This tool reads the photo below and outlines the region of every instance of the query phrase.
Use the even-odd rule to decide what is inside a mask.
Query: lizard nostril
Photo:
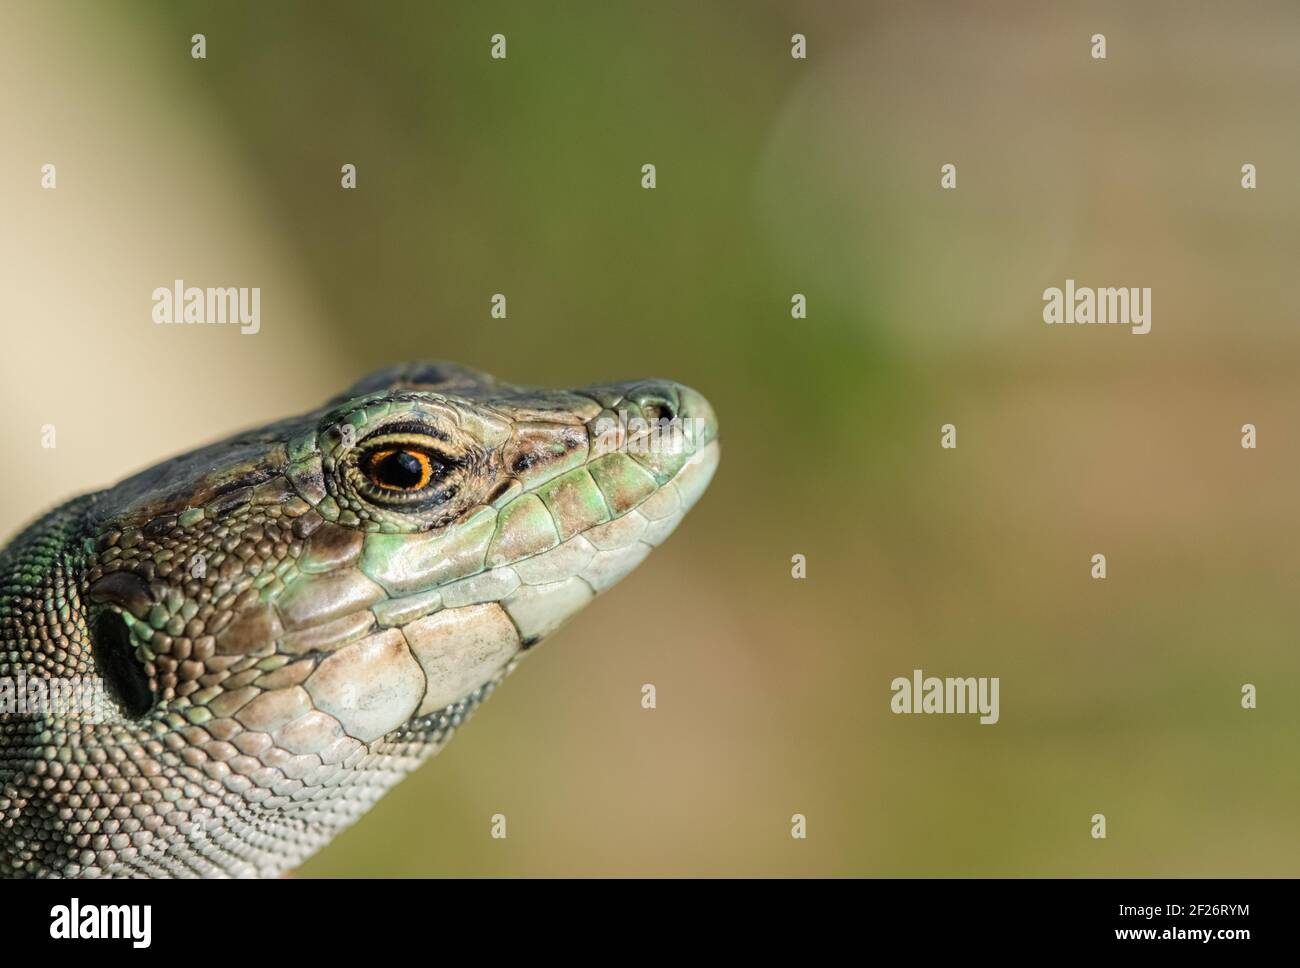
[[[130,718],[140,718],[154,706],[156,699],[145,670],[135,656],[128,627],[121,613],[106,609],[95,622],[92,633],[97,670],[109,698]]]
[[[641,409],[644,417],[648,422],[671,421],[675,418],[675,409],[671,403],[665,400],[649,399],[641,403]]]

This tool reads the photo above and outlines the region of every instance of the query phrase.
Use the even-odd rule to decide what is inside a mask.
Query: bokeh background
[[[640,375],[676,378],[708,394],[721,418],[725,458],[711,491],[668,544],[531,658],[447,749],[301,870],[302,875],[575,874],[959,874],[1294,875],[1300,872],[1300,512],[1300,337],[1295,260],[1300,240],[1300,8],[1288,3],[1003,4],[702,2],[32,3],[0,2],[0,380],[3,530],[9,533],[50,504],[242,427],[313,407],[369,369],[408,357],[454,358],[516,382],[566,386]],[[937,675],[1000,675],[1002,722],[890,714],[890,680],[916,667]],[[152,325],[150,291],[179,277],[195,285],[261,286],[262,332]],[[1069,277],[1083,285],[1152,287],[1153,332],[1044,326],[1041,292]],[[957,191],[938,189],[941,164],[958,165]],[[1090,580],[1090,555],[1108,555],[1109,579]],[[489,318],[491,293],[508,295],[508,320]],[[340,190],[340,165],[357,164],[359,188]],[[957,424],[958,450],[940,450],[939,427]],[[808,60],[790,58],[791,33],[808,35]],[[509,839],[489,837],[491,814],[508,815]],[[495,32],[508,35],[508,60],[487,56]],[[1244,682],[1258,685],[1259,709],[1239,708]],[[1260,428],[1257,451],[1239,447],[1244,422]],[[1088,57],[1094,32],[1107,34],[1108,60]],[[790,319],[793,292],[808,295],[809,318]],[[808,816],[808,839],[790,838],[791,814]],[[658,188],[640,189],[640,165],[657,165]],[[208,59],[190,59],[194,32],[207,34]],[[644,682],[658,686],[658,709],[640,709]],[[1258,190],[1239,187],[1245,162],[1258,166]],[[39,188],[44,163],[57,164],[58,189]],[[1108,816],[1108,839],[1089,836],[1095,812]],[[807,580],[790,578],[794,553],[808,556]],[[57,449],[40,448],[43,424],[57,427]]]

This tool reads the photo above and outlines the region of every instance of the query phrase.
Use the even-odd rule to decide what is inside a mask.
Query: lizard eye
[[[449,405],[433,401],[426,411],[413,406],[371,416],[367,405],[358,421],[357,408],[330,413],[319,431],[326,490],[348,516],[339,522],[371,531],[414,533],[445,527],[479,504],[496,481],[495,451],[482,440],[481,427],[467,416],[463,422]]]
[[[435,462],[442,469],[441,462],[427,452],[410,446],[376,449],[365,456],[364,471],[371,483],[383,489],[411,492],[421,490],[429,484],[434,475]]]
[[[387,427],[360,442],[351,465],[352,485],[358,495],[373,504],[399,511],[420,510],[446,504],[459,493],[464,462],[439,435],[420,425]]]

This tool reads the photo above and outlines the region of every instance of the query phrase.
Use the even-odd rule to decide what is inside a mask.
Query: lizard
[[[536,644],[638,565],[673,529],[706,488],[718,463],[717,419],[700,393],[668,380],[642,380],[555,391],[511,385],[454,363],[406,363],[371,374],[315,411],[199,448],[55,508],[22,531],[0,553],[0,699],[11,701],[0,716],[0,877],[271,877],[286,874],[363,815],[379,798],[440,748]],[[84,701],[72,702],[54,683],[86,684]],[[15,697],[46,699],[16,713]]]

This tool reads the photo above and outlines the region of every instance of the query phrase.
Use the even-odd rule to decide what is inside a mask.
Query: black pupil
[[[406,451],[398,451],[383,458],[375,469],[377,475],[385,485],[397,488],[413,488],[421,483],[423,476],[423,465],[416,456]]]

